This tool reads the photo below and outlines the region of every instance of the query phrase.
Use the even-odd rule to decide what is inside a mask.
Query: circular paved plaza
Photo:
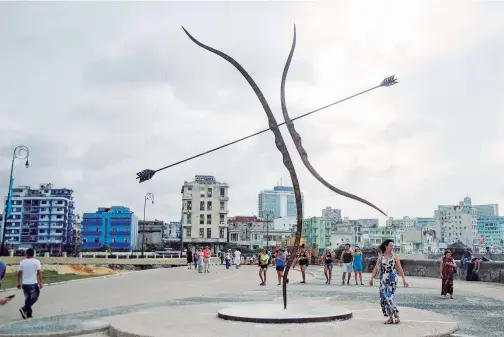
[[[442,299],[439,295],[440,280],[434,279],[409,277],[410,288],[399,288],[395,298],[401,312],[401,325],[384,325],[378,302],[378,287],[343,285],[339,282],[341,269],[336,267],[332,285],[326,285],[322,270],[317,266],[309,266],[310,277],[307,284],[299,284],[300,273],[292,270],[288,288],[289,302],[294,307],[301,308],[304,303],[308,308],[333,306],[333,312],[352,311],[351,319],[314,323],[292,324],[272,324],[228,321],[217,317],[217,313],[228,308],[257,307],[274,304],[282,307],[281,287],[276,285],[276,273],[272,270],[268,272],[268,286],[260,287],[256,266],[244,266],[240,269],[225,270],[224,266],[213,266],[210,274],[202,274],[183,268],[161,269],[129,273],[114,277],[87,279],[43,288],[39,302],[34,307],[35,319],[22,321],[17,310],[22,306],[23,297],[20,291],[15,300],[0,309],[0,336],[72,336],[79,332],[87,337],[112,336],[218,336],[284,336],[287,332],[291,337],[304,336],[309,332],[333,334],[337,331],[349,337],[406,336],[410,337],[433,336],[450,336],[452,331],[458,327],[456,334],[479,337],[501,337],[504,333],[504,285],[455,281],[455,300]],[[317,309],[308,309],[304,315],[317,315]],[[241,315],[243,311],[232,309]]]

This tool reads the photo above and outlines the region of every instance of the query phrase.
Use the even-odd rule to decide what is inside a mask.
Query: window
[[[221,187],[220,190],[220,197],[225,197],[225,188]]]
[[[225,232],[224,228],[220,228],[219,234],[219,238],[222,239],[224,239]]]
[[[204,198],[205,196],[205,190],[203,187],[200,191],[200,198]]]
[[[117,228],[113,228],[112,230],[113,232],[117,232]]]
[[[128,238],[125,238],[124,241],[124,243],[128,243]]]
[[[125,228],[124,231],[129,232],[129,228]]]
[[[209,224],[209,226],[212,222],[211,219],[212,221],[211,216],[211,214],[207,214],[207,224]]]
[[[200,228],[199,233],[199,237],[202,238],[204,237],[204,228]]]
[[[192,186],[188,186],[187,189],[188,191],[192,191]]]
[[[213,202],[209,201],[207,203],[207,210],[210,211],[212,210],[212,203]]]
[[[187,204],[187,210],[190,211],[192,210],[192,201],[188,201]]]
[[[114,237],[112,240],[112,243],[116,243],[116,239]]]
[[[207,228],[207,238],[211,238],[211,228]]]
[[[186,223],[188,224],[192,224],[192,213],[188,213],[187,215],[187,219]]]
[[[200,216],[200,224],[204,224],[204,216],[202,213]]]
[[[208,188],[207,191],[207,197],[210,198],[212,197],[212,188]]]
[[[238,241],[238,234],[234,233],[232,234],[231,235],[230,241],[231,241],[235,242]]]
[[[221,201],[220,204],[220,209],[221,211],[225,210],[225,205],[223,201]]]
[[[186,237],[191,237],[191,228],[189,227],[190,228],[186,228]]]
[[[86,243],[87,241],[87,240],[85,237],[83,240],[82,238],[82,243]]]
[[[204,211],[205,209],[205,202],[204,201],[200,201],[200,211]]]
[[[224,224],[224,215],[222,214],[220,214],[220,224]]]
[[[94,241],[95,243],[99,243],[99,238],[95,238]]]
[[[96,230],[97,232],[100,231],[100,228],[96,228],[95,232]]]

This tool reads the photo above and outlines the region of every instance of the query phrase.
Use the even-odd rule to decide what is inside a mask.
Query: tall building
[[[461,242],[466,245],[472,246],[477,236],[476,221],[476,216],[472,207],[471,199],[467,197],[457,205],[439,205],[437,210],[435,211],[436,225],[436,232],[440,233],[440,241],[449,244],[457,242]]]
[[[475,213],[475,215],[479,216],[488,217],[499,216],[499,209],[498,204],[487,204],[483,205],[474,205],[472,206]]]
[[[295,196],[293,187],[281,186],[275,186],[273,190],[264,190],[259,193],[258,198],[258,217],[265,220],[270,211],[272,214],[269,218],[270,220],[282,217],[286,217],[297,216],[297,212]],[[304,198],[302,193],[303,213],[304,215]]]
[[[341,209],[333,209],[332,207],[328,206],[325,207],[327,208],[322,209],[322,217],[327,218],[334,220],[341,220]]]
[[[477,216],[477,229],[479,245],[485,247],[497,247],[504,248],[504,216]]]
[[[65,251],[70,252],[73,241],[75,218],[74,209],[73,190],[65,188],[55,188],[51,183],[46,184],[40,184],[39,189],[33,189],[28,186],[21,186],[12,189],[12,204],[10,215],[5,221],[5,242],[8,247],[13,249],[24,248],[33,248],[39,251],[57,253]]]
[[[185,248],[192,246],[209,246],[213,252],[219,251],[227,242],[228,216],[228,204],[229,198],[228,194],[229,184],[215,181],[215,177],[211,176],[196,175],[194,181],[190,182],[185,181],[181,191],[182,195],[183,211],[182,221],[183,225],[183,243]]]
[[[81,225],[81,242],[80,246],[81,250],[96,250],[104,247],[108,247],[114,251],[133,251],[138,250],[137,244],[138,236],[138,218],[129,208],[121,206],[113,206],[111,207],[101,207],[94,213],[84,213]]]

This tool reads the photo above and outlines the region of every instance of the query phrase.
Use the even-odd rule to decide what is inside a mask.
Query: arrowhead
[[[135,179],[139,179],[139,183],[149,180],[153,177],[156,172],[156,171],[148,169],[146,169],[142,171],[137,173],[137,178]]]
[[[399,82],[397,80],[394,75],[391,76],[387,77],[381,82],[380,86],[386,86],[388,87],[393,85]]]

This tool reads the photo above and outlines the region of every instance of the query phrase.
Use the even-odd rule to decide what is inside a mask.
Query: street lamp
[[[274,212],[271,210],[270,210],[266,212],[267,231],[267,247],[269,250],[269,218],[272,216],[274,216]]]
[[[13,177],[12,179],[13,173],[14,163],[15,159],[26,159],[25,166],[27,169],[29,166],[29,149],[23,145],[19,145],[14,149],[13,154],[11,165],[9,184],[9,188],[8,192],[7,201],[5,206],[3,227],[2,236],[2,241],[0,251],[0,255],[3,254],[5,245],[5,239],[7,218],[10,216],[11,205],[11,193],[13,186]]]
[[[150,193],[148,193],[145,195],[144,202],[143,217],[142,236],[142,249],[141,254],[142,258],[144,257],[144,253],[145,237],[145,232],[146,214],[146,210],[147,200],[151,200],[153,205],[154,203],[154,194]]]

